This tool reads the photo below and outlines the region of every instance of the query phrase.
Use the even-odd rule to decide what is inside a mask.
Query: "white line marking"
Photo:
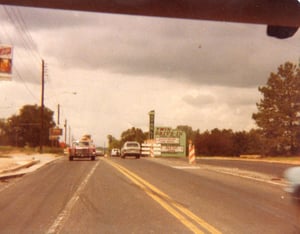
[[[251,172],[247,171],[244,171],[240,170],[240,171],[235,173],[233,172],[226,171],[221,169],[215,168],[208,166],[206,166],[203,168],[212,171],[214,171],[218,173],[221,173],[229,175],[243,178],[257,181],[266,183],[275,185],[284,186],[287,184],[283,181],[278,182],[270,180],[272,179],[271,177],[261,178],[256,174],[253,177],[252,175],[251,177]],[[245,175],[245,173],[249,173],[250,175]],[[263,173],[262,176],[264,175]]]
[[[79,198],[80,195],[83,190],[100,162],[101,161],[98,161],[87,176],[85,177],[84,181],[83,181],[75,192],[74,194],[65,207],[57,217],[53,224],[52,225],[47,232],[47,234],[60,233],[61,229],[62,229],[63,225],[67,219],[70,214],[72,209],[76,203]]]
[[[179,169],[200,169],[200,167],[196,166],[171,166],[172,168]]]

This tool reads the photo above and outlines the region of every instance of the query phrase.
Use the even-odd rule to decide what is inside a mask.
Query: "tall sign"
[[[13,50],[12,46],[6,45],[0,45],[0,80],[11,80],[12,76],[12,64]]]
[[[154,133],[155,123],[154,125],[155,121],[155,111],[153,110],[152,109],[149,113],[149,139],[154,139]]]

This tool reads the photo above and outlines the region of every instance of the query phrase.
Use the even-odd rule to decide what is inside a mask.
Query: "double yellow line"
[[[217,234],[221,234],[221,232],[200,218],[192,212],[175,201],[170,197],[151,184],[127,169],[120,165],[110,160],[106,160],[109,164],[115,168],[133,182],[144,191],[155,201],[159,204],[167,211],[176,218],[190,230],[195,233],[208,233],[206,232]]]

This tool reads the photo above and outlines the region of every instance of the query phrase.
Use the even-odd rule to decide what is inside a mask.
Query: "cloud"
[[[217,86],[198,86],[188,91],[186,95],[181,98],[186,103],[192,106],[199,108],[215,105],[225,104],[233,108],[237,106],[245,106],[254,105],[258,100],[259,94],[257,88],[239,88],[235,87]]]
[[[183,97],[183,101],[184,101],[189,104],[193,106],[201,107],[204,106],[209,105],[215,102],[215,98],[211,95],[203,94],[198,94],[197,96],[187,95]]]
[[[285,50],[289,44],[299,40],[299,36],[286,40],[275,40],[266,36],[265,31],[265,26],[176,19],[158,18],[93,13],[57,10],[22,8],[21,13],[32,34],[36,41],[44,41],[39,44],[39,49],[42,54],[56,58],[62,69],[71,69],[75,67],[90,70],[102,69],[112,73],[141,77],[145,76],[160,77],[167,79],[204,85],[216,85],[242,87],[253,87],[264,84],[268,78],[268,74],[284,62],[283,56],[287,59],[297,59],[297,53]]]

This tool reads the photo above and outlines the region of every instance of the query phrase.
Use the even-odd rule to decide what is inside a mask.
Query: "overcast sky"
[[[45,105],[55,111],[55,120],[57,120],[57,105],[61,104],[61,126],[66,118],[72,134],[76,138],[87,133],[91,134],[98,145],[103,145],[109,133],[119,139],[122,132],[133,126],[148,131],[148,112],[153,109],[156,113],[155,125],[175,127],[179,125],[188,125],[203,132],[214,128],[239,130],[249,130],[256,127],[251,115],[257,111],[256,104],[261,98],[258,87],[266,84],[270,72],[276,72],[279,65],[289,61],[298,64],[300,55],[300,32],[290,39],[280,40],[266,36],[266,27],[262,25],[243,24],[192,20],[157,18],[42,9],[5,7],[0,5],[0,43],[14,45],[14,72],[12,81],[0,81],[0,118],[6,118],[17,113],[24,104],[40,104],[41,58],[46,62]]]

